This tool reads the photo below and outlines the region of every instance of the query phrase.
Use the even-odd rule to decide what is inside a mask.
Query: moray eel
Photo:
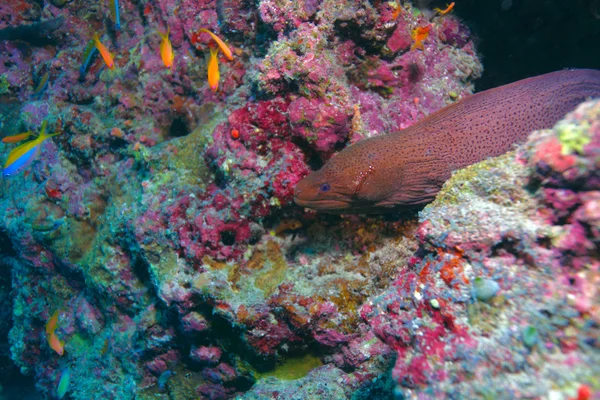
[[[421,206],[432,201],[452,172],[490,157],[498,156],[510,150],[514,144],[523,142],[531,131],[550,128],[580,103],[592,97],[600,97],[600,71],[583,69],[558,71],[526,79],[475,94],[437,111],[407,129],[363,140],[348,147],[336,155],[319,170],[311,173],[297,184],[294,195],[295,202],[300,206],[323,211],[342,213],[381,213],[398,211]]]

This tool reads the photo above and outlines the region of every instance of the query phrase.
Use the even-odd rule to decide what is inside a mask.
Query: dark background
[[[454,13],[468,25],[474,35],[478,53],[484,65],[484,75],[476,84],[477,91],[483,90],[528,77],[566,68],[589,68],[600,69],[600,0],[455,0]],[[430,7],[444,8],[449,1],[431,1]]]

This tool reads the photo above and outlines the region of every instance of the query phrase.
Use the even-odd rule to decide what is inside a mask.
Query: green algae
[[[523,330],[523,341],[525,345],[529,348],[531,348],[536,344],[537,344],[539,336],[538,333],[537,329],[533,326],[529,325],[531,326],[529,326]]]
[[[486,197],[499,199],[507,197],[507,191],[519,190],[511,181],[497,179],[496,171],[502,171],[511,170],[516,163],[514,162],[515,152],[513,151],[497,157],[488,159],[473,165],[468,166],[453,173],[451,177],[444,185],[436,197],[435,206],[456,205],[464,201],[465,198],[481,193],[482,189],[486,192]],[[490,186],[491,179],[499,181],[491,185]]]
[[[591,142],[591,139],[589,131],[589,124],[585,121],[583,121],[573,124],[567,121],[561,121],[556,125],[554,129],[557,135],[558,139],[562,146],[561,155],[568,155],[574,153],[583,154],[585,146]]]
[[[7,79],[5,75],[0,75],[0,95],[4,95],[9,93],[10,91],[10,84]]]
[[[175,276],[179,268],[177,261],[177,255],[173,251],[169,250],[164,250],[156,260],[148,260],[149,268],[151,275],[155,278],[157,282],[163,282],[167,281],[171,277]],[[145,252],[148,254],[150,252]],[[158,262],[151,262],[156,261]]]
[[[470,325],[479,329],[483,332],[490,334],[499,328],[502,323],[502,317],[505,312],[504,306],[506,302],[505,296],[499,295],[501,296],[496,296],[489,302],[481,302],[479,301],[471,303],[467,306],[467,317]]]
[[[202,185],[211,181],[212,175],[202,157],[197,156],[210,144],[212,137],[212,133],[216,126],[224,120],[223,115],[214,110],[214,105],[210,106],[206,105],[205,114],[215,113],[218,116],[208,119],[187,135],[173,139],[168,142],[168,146],[173,146],[176,150],[176,154],[171,152],[164,152],[166,144],[158,146],[153,157],[164,156],[159,160],[145,160],[153,165],[155,171],[159,171],[152,177],[150,187],[162,188],[168,183],[175,183],[179,186],[190,185]]]
[[[90,354],[91,349],[93,345],[92,341],[86,338],[79,333],[75,333],[68,339],[68,343],[65,344],[67,350],[74,355],[86,356]],[[62,336],[60,339],[67,342]]]
[[[263,291],[266,297],[271,296],[275,291],[279,285],[283,282],[288,269],[288,264],[278,245],[273,241],[269,241],[264,255],[265,259],[264,265],[270,268],[256,277],[255,286]]]
[[[272,370],[264,372],[259,372],[250,368],[257,379],[263,379],[269,377],[273,377],[282,380],[294,380],[302,378],[307,375],[310,371],[323,365],[322,360],[316,355],[312,353],[308,353],[297,357],[293,357],[286,359]]]

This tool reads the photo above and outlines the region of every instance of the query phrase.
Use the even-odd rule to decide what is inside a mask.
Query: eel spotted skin
[[[453,171],[509,151],[514,144],[523,142],[532,131],[550,128],[584,100],[600,97],[600,70],[581,69],[558,71],[522,80],[472,95],[434,113],[407,129],[363,140],[346,148],[335,156],[319,170],[311,173],[297,184],[295,191],[295,201],[299,206],[337,213],[383,213],[421,206],[432,201]]]

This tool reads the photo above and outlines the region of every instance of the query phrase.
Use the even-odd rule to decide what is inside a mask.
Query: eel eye
[[[323,192],[328,192],[330,189],[330,185],[327,183],[323,183],[320,187],[320,191]]]

